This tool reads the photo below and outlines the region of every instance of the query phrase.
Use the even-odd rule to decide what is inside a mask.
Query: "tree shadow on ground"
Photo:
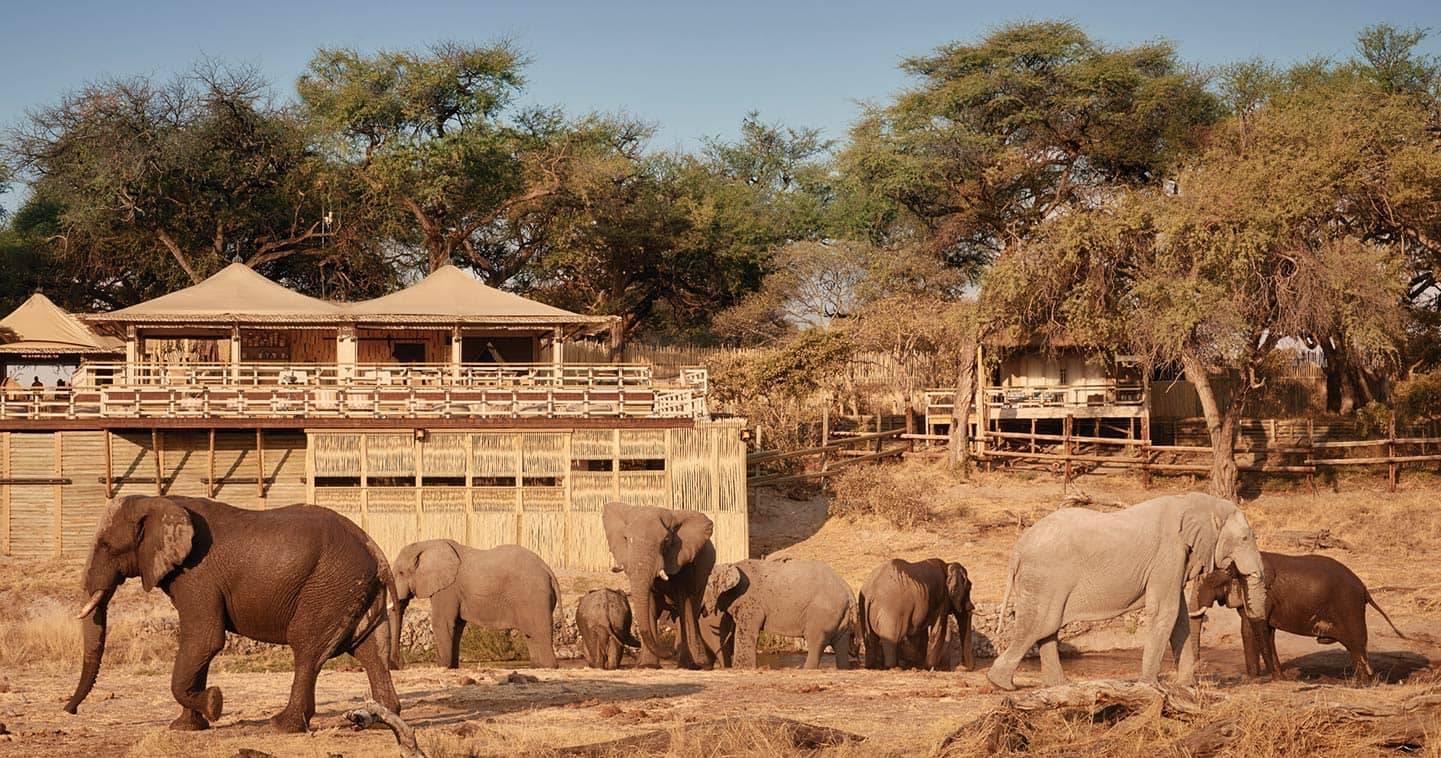
[[[1336,649],[1320,651],[1281,661],[1282,673],[1307,681],[1348,681],[1354,679],[1350,655],[1345,649],[1338,646]],[[1409,651],[1370,651],[1370,662],[1379,683],[1395,684],[1405,682],[1416,673],[1428,670],[1433,661],[1424,655]]]

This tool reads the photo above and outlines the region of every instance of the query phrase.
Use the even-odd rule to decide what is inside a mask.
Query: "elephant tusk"
[[[96,590],[87,603],[76,616],[76,619],[84,619],[91,615],[104,597],[106,590]]]
[[[669,581],[669,577],[665,570],[661,569],[658,573],[659,578],[665,581]]]
[[[1188,616],[1193,619],[1205,619],[1207,613],[1206,609],[1201,609],[1196,611],[1188,613]]]

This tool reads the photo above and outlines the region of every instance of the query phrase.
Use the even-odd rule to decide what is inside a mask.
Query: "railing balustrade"
[[[623,418],[707,418],[705,369],[690,370],[677,381],[664,383],[653,380],[649,367],[623,364],[586,365],[582,364],[363,364],[351,366],[320,364],[195,364],[162,366],[86,363],[75,375],[76,382],[68,387],[0,388],[0,420],[35,420],[113,418],[511,418],[528,417]]]

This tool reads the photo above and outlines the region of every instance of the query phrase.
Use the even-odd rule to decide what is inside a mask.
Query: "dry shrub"
[[[80,623],[75,618],[71,609],[56,605],[33,611],[30,615],[0,623],[0,666],[17,666],[59,662],[67,664],[80,662],[82,650]],[[104,664],[149,664],[172,661],[176,642],[170,634],[154,634],[154,629],[142,619],[112,616],[108,625]]]
[[[880,464],[855,466],[830,480],[833,496],[830,505],[831,514],[852,518],[860,516],[876,516],[901,529],[910,529],[933,520],[940,505],[952,503],[946,493],[956,483],[945,466],[908,461],[900,464]]]

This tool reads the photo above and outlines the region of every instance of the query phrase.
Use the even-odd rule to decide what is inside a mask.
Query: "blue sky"
[[[1043,2],[1017,3],[937,1],[807,2],[732,0],[725,2],[388,2],[357,0],[341,3],[272,2],[86,2],[7,0],[0,16],[0,124],[6,125],[88,81],[135,74],[169,77],[202,57],[255,65],[274,82],[276,94],[287,98],[311,54],[318,46],[348,46],[363,50],[420,46],[440,38],[479,42],[510,36],[532,55],[527,100],[577,110],[626,111],[660,125],[657,145],[691,147],[704,135],[735,135],[740,118],[754,108],[766,119],[823,128],[829,137],[842,137],[861,100],[879,99],[907,84],[896,63],[949,41],[971,40],[1009,19],[1069,18],[1112,46],[1164,38],[1176,44],[1183,59],[1206,65],[1260,56],[1286,63],[1317,55],[1348,56],[1358,29],[1374,22],[1441,28],[1441,4],[1433,0],[1380,0],[1368,3],[1306,2]],[[1441,54],[1441,40],[1432,38],[1426,49]],[[0,201],[13,206],[14,193]]]

